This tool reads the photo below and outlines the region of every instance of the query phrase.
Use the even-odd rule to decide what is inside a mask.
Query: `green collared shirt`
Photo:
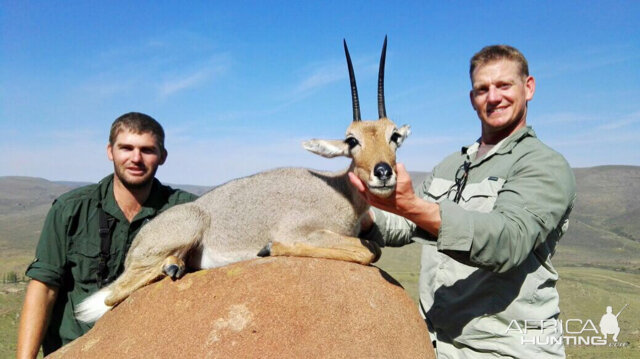
[[[109,282],[113,280],[123,271],[126,254],[135,236],[143,225],[158,214],[175,205],[192,201],[196,199],[195,195],[163,185],[155,178],[149,197],[130,224],[115,201],[113,190],[113,175],[109,175],[97,184],[82,187],[66,193],[55,200],[46,218],[37,248],[35,260],[28,267],[26,275],[34,279],[59,288],[58,294],[47,332],[43,341],[43,350],[45,355],[80,336],[90,329],[92,325],[79,322],[74,318],[74,308],[89,295],[98,290],[98,267],[101,245],[98,209],[101,206],[107,215],[113,219],[110,254],[107,265]]]
[[[417,194],[428,201],[439,203],[442,222],[437,237],[432,236],[407,219],[375,209],[375,221],[378,228],[368,237],[389,246],[400,246],[414,241],[423,244],[420,280],[420,304],[440,356],[448,358],[479,358],[499,355],[509,357],[564,357],[560,333],[549,328],[559,313],[559,298],[555,286],[558,276],[550,260],[560,239],[567,229],[569,216],[575,197],[575,179],[571,169],[563,157],[539,141],[529,126],[504,139],[481,158],[476,158],[479,142],[475,143],[448,157],[434,169]],[[520,327],[535,320],[542,324],[542,328],[529,328],[525,336],[513,329],[516,322]],[[466,167],[466,181],[462,181]]]

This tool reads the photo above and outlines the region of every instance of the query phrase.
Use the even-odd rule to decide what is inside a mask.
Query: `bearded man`
[[[170,207],[195,200],[195,195],[163,185],[155,177],[156,171],[167,159],[162,126],[150,116],[140,113],[132,112],[120,116],[112,124],[107,147],[107,156],[114,166],[114,172],[97,183],[73,190],[56,199],[46,218],[37,248],[35,258],[25,273],[31,280],[28,285],[20,321],[17,358],[36,358],[41,344],[45,356],[87,332],[94,325],[77,321],[74,316],[74,308],[85,298],[113,280],[123,271],[126,254],[135,236],[144,224]]]

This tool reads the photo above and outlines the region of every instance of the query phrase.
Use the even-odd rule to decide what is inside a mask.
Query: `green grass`
[[[20,283],[16,284],[0,284],[0,358],[10,358],[15,357],[16,344],[17,340],[17,331],[19,319],[19,315],[24,297],[25,283]]]
[[[628,343],[626,347],[570,346],[566,347],[567,358],[621,358],[625,359],[640,358],[640,273],[593,267],[566,266],[557,268],[561,277],[557,285],[561,300],[560,306],[562,311],[560,317],[564,322],[568,319],[580,319],[586,322],[589,318],[597,327],[601,317],[606,312],[606,306],[612,306],[615,314],[626,304],[630,304],[618,318],[620,328],[619,343]],[[377,266],[386,271],[399,281],[413,300],[417,302],[418,298],[418,285],[420,253],[420,246],[414,244],[400,248],[384,248],[382,257]]]
[[[561,279],[557,284],[561,299],[561,320],[573,318],[585,320],[590,319],[597,327],[601,317],[606,311],[606,306],[612,306],[615,315],[626,304],[630,305],[618,316],[618,323],[621,330],[618,339],[618,343],[628,343],[628,346],[620,348],[613,347],[575,346],[568,346],[566,350],[569,358],[640,358],[640,274],[623,272],[597,268],[560,267],[559,271]]]

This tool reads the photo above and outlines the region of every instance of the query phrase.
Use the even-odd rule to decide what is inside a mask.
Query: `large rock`
[[[272,257],[238,263],[220,268],[192,273],[174,282],[168,278],[139,290],[96,323],[95,327],[84,336],[55,352],[49,358],[325,358],[435,358],[426,327],[415,305],[396,281],[378,268],[333,260],[285,257]]]

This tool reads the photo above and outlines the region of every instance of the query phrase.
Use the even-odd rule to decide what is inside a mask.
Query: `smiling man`
[[[481,123],[481,137],[474,143],[451,155],[433,169],[430,178],[423,183],[418,194],[414,193],[410,177],[402,164],[397,164],[398,182],[395,195],[387,199],[372,196],[357,177],[350,175],[352,182],[376,209],[362,223],[362,237],[378,241],[381,245],[396,246],[417,242],[423,245],[420,281],[420,310],[427,324],[439,358],[484,358],[507,357],[517,358],[550,357],[565,357],[562,336],[556,321],[559,314],[559,297],[555,285],[558,275],[551,262],[558,241],[566,231],[575,196],[575,180],[571,169],[563,157],[538,140],[532,128],[527,126],[527,108],[535,93],[535,79],[529,75],[527,60],[516,48],[503,45],[487,46],[472,57],[470,65],[471,88],[470,101]]]
[[[32,278],[28,285],[21,316],[18,341],[18,358],[36,358],[41,344],[46,355],[80,336],[93,326],[77,321],[74,316],[74,307],[89,295],[116,278],[124,270],[124,259],[134,237],[145,223],[173,205],[192,201],[197,198],[192,194],[162,185],[155,177],[158,167],[166,161],[167,151],[164,146],[164,132],[160,124],[148,115],[132,112],[121,116],[112,123],[106,155],[113,163],[115,172],[96,184],[83,187],[64,194],[54,202],[47,216],[36,251],[36,257],[25,274]]]

